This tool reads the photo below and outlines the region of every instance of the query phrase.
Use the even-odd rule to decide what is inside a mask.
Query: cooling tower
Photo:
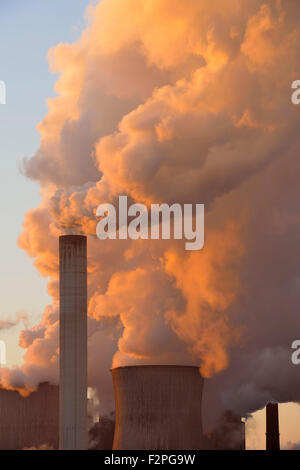
[[[59,408],[60,422],[60,449],[71,450],[78,450],[87,449],[87,241],[85,236],[68,235],[59,237],[60,288],[60,404]]]
[[[175,366],[131,366],[112,369],[116,406],[116,422],[113,449],[124,450],[178,450],[201,449],[202,443],[202,421],[201,410],[203,379],[197,367]]]
[[[58,387],[47,383],[39,384],[38,390],[32,393],[27,397],[22,397],[18,392],[8,390],[0,389],[0,450],[21,450],[25,448],[38,448],[41,446],[54,449],[58,449],[58,406],[59,398]]]
[[[268,403],[266,409],[266,450],[280,450],[279,427],[278,407],[278,403]]]

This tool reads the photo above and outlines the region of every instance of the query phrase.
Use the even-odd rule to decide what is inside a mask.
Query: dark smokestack
[[[85,236],[73,235],[59,237],[60,288],[60,449],[75,450],[87,449],[87,240]]]
[[[203,380],[198,367],[172,366],[134,366],[130,367],[120,367],[112,370],[114,385],[116,405],[116,424],[113,449],[121,450],[176,450],[201,449],[203,444],[201,407],[202,399]]]
[[[277,403],[268,403],[266,409],[266,450],[280,450],[279,428],[278,405]]]
[[[246,423],[243,417],[241,420],[241,450],[246,450]]]

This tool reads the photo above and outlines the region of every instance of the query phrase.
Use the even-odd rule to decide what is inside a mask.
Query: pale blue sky
[[[56,76],[49,73],[46,55],[49,48],[61,42],[72,42],[76,40],[85,24],[84,13],[86,6],[91,2],[84,0],[0,0],[0,79],[6,83],[7,91],[7,105],[0,105],[0,174],[1,196],[0,200],[1,228],[0,311],[0,318],[5,319],[14,315],[18,311],[26,311],[30,317],[30,324],[34,324],[50,299],[46,292],[46,280],[41,277],[26,254],[17,247],[17,239],[22,229],[21,225],[26,211],[37,206],[39,199],[39,186],[20,175],[19,166],[23,156],[31,156],[39,146],[39,134],[36,130],[36,125],[47,113],[46,98],[54,95],[53,88]],[[19,331],[23,325],[8,332],[1,332],[1,338],[7,341],[7,361],[9,365],[19,362],[23,352],[17,345]]]

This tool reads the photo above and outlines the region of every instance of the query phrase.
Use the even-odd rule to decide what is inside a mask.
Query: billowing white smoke
[[[53,306],[47,307],[42,324],[21,334],[21,343],[27,350],[24,367],[15,371],[1,370],[1,380],[8,387],[31,387],[40,380],[57,377],[58,287],[57,236],[63,231],[89,234],[89,328],[90,385],[97,385],[103,403],[109,405],[111,393],[108,369],[112,365],[139,363],[199,363],[203,374],[212,378],[208,386],[220,390],[224,406],[242,414],[260,408],[270,398],[282,401],[299,400],[300,378],[290,360],[290,345],[297,332],[300,294],[299,241],[299,109],[290,103],[291,83],[300,77],[300,5],[298,0],[226,0],[197,0],[104,0],[89,10],[90,24],[77,43],[59,45],[49,53],[51,69],[61,74],[56,86],[57,97],[49,101],[49,113],[40,125],[41,145],[34,157],[24,160],[25,175],[40,182],[43,196],[41,205],[27,214],[19,244],[34,259],[37,269],[49,279],[49,291],[53,298]],[[120,194],[126,194],[131,200],[149,205],[154,202],[206,203],[205,248],[199,252],[186,252],[181,241],[99,241],[95,236],[97,206],[104,202],[115,202]]]

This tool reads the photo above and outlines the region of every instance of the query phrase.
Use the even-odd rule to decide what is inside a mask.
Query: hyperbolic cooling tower
[[[202,421],[201,408],[203,384],[203,379],[198,368],[190,366],[130,366],[128,367],[119,367],[112,370],[115,394],[116,408],[116,424],[113,449],[124,450],[178,450],[201,449],[202,443]]]
[[[60,449],[73,450],[87,449],[87,240],[85,236],[73,235],[67,235],[59,238],[60,287],[60,414]]]

